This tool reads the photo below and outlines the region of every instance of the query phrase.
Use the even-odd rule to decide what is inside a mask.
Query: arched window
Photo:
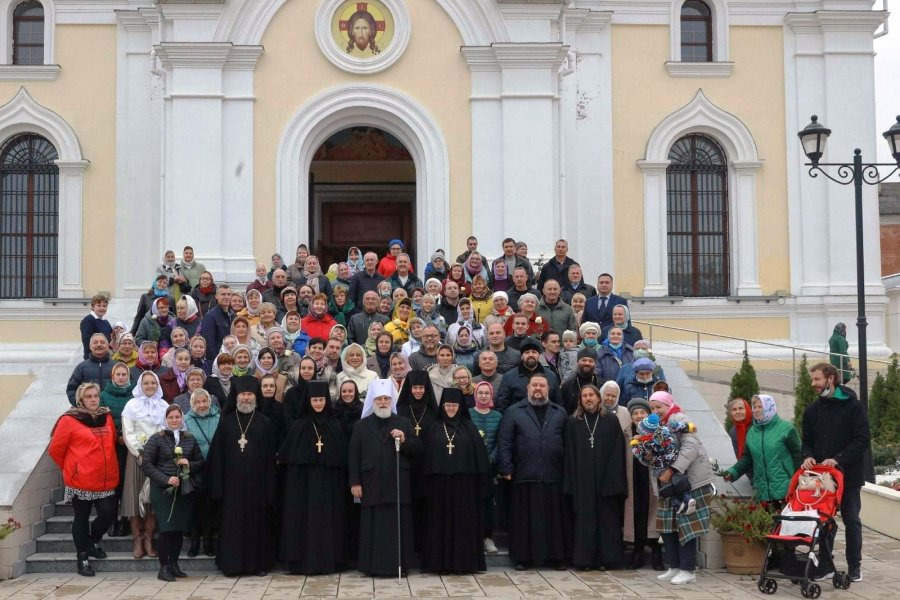
[[[53,161],[58,158],[57,151],[49,141],[37,135],[26,133],[10,139],[0,150],[0,298],[7,299],[36,298],[52,298],[57,296],[57,283],[59,200],[58,186],[59,172]]]
[[[12,63],[16,65],[44,65],[44,10],[42,4],[35,0],[29,0],[18,5],[13,12],[13,58]]]
[[[713,47],[712,14],[708,5],[700,0],[688,0],[682,5],[680,18],[681,34],[681,62],[713,62]]]
[[[702,134],[692,134],[681,138],[673,146],[668,156],[671,163],[667,170],[667,227],[669,296],[702,297],[729,296],[729,225],[727,182],[727,166],[724,152],[714,140]]]

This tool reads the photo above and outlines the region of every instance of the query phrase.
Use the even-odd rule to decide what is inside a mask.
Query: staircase
[[[44,522],[33,526],[37,552],[26,558],[26,573],[76,573],[76,552],[71,532],[73,517],[72,505],[62,502],[63,490],[59,488],[52,493],[53,503],[46,506],[45,514],[49,515]],[[107,555],[106,559],[89,559],[96,573],[124,572],[155,572],[159,570],[159,564],[156,558],[134,559],[132,555],[132,536],[110,537],[105,535],[101,544]],[[217,571],[214,557],[208,557],[202,554],[194,558],[186,557],[190,539],[186,538],[179,562],[184,571],[191,572]],[[496,543],[504,547],[496,554],[486,556],[487,568],[509,568],[511,564],[506,548],[508,539],[505,534],[499,534],[494,537]]]

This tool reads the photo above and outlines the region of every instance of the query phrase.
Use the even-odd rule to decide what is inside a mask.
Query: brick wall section
[[[881,224],[880,229],[881,263],[881,272],[882,276],[886,276],[900,273],[900,224]]]
[[[44,454],[34,469],[11,507],[0,507],[0,522],[4,522],[11,516],[23,526],[4,540],[0,540],[0,580],[17,577],[25,573],[25,558],[36,551],[35,539],[43,533],[45,519],[55,514],[53,492],[62,485],[61,473],[48,455]]]

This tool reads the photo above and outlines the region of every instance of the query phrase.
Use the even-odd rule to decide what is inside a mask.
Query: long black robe
[[[488,491],[490,465],[484,443],[478,430],[469,417],[466,405],[461,403],[456,418],[450,419],[445,416],[430,428],[425,438],[425,451],[422,459],[426,488],[428,492],[422,567],[423,571],[458,574],[479,572],[486,569],[483,540],[483,507]],[[442,406],[447,400],[451,390],[445,390],[442,396]],[[448,433],[454,442],[451,454],[448,447]],[[460,402],[464,402],[460,393]]]
[[[565,434],[565,464],[564,493],[572,499],[574,522],[572,564],[580,568],[622,568],[624,549],[623,535],[624,504],[627,493],[627,483],[625,469],[625,440],[618,418],[612,412],[601,418],[598,413],[579,419],[572,417],[567,420]],[[593,448],[591,444],[589,427],[595,427]]]
[[[350,404],[339,399],[335,402],[334,409],[335,416],[341,425],[345,438],[349,441],[352,435],[355,425],[359,422],[363,408],[363,404],[358,398],[358,393]],[[354,561],[358,555],[359,529],[360,519],[360,505],[351,498],[348,505],[345,526],[345,545],[348,561]]]
[[[397,574],[398,561],[397,514],[397,459],[394,440],[389,433],[392,429],[401,429],[406,437],[399,454],[400,470],[400,485],[399,496],[401,508],[400,522],[402,539],[402,553],[401,564],[404,571],[410,567],[413,550],[413,532],[411,509],[410,459],[421,452],[422,442],[413,435],[409,419],[395,415],[383,420],[371,414],[357,423],[350,441],[349,454],[349,486],[362,485],[362,494],[358,569],[367,575],[382,576],[393,576]]]
[[[346,566],[347,554],[345,529],[347,510],[351,497],[347,484],[347,439],[339,422],[332,414],[307,414],[293,423],[278,453],[279,462],[284,465],[286,479],[283,500],[280,558],[291,573],[312,575],[338,572]],[[321,449],[315,445],[321,437]]]
[[[425,439],[430,428],[441,420],[438,416],[438,406],[430,379],[426,371],[414,370],[407,374],[398,397],[397,414],[410,420],[413,434],[421,440]],[[426,517],[429,492],[426,479],[423,473],[423,456],[412,458],[411,482],[412,498],[412,512],[415,548],[420,554],[424,547],[426,531]],[[421,385],[425,387],[425,393],[419,401],[415,399],[411,391],[412,385]]]
[[[222,520],[216,559],[217,566],[227,577],[271,570],[274,560],[273,521],[276,499],[275,456],[276,450],[274,429],[266,416],[257,411],[251,414],[243,414],[237,411],[223,414],[209,450],[207,461],[210,498],[220,503]],[[242,452],[238,444],[242,427],[246,433],[247,443]]]

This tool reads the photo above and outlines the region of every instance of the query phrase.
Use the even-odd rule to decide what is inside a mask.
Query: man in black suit
[[[612,309],[617,305],[621,304],[627,306],[628,304],[625,299],[612,293],[613,281],[613,277],[608,273],[603,273],[598,277],[597,284],[597,295],[586,300],[582,322],[586,322],[591,321],[600,324],[601,329],[612,326],[613,322],[612,317]]]

